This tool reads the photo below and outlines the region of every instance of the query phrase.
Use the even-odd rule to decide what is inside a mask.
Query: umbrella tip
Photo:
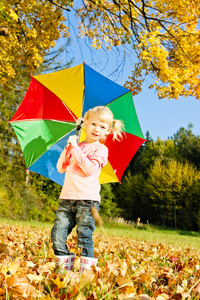
[[[85,64],[85,61],[83,61],[83,64]]]

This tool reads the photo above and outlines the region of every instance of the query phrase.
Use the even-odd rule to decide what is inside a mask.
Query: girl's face
[[[84,121],[84,123],[86,130],[86,137],[85,141],[89,143],[104,140],[109,133],[110,133],[111,129],[109,128],[109,124],[105,122],[102,122],[99,117],[96,113],[91,113],[91,114],[88,119]]]

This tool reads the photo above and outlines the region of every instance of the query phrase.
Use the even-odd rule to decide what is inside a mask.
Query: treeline
[[[115,217],[120,216],[127,220],[135,220],[140,217],[142,223],[147,223],[176,228],[199,231],[200,229],[200,136],[195,136],[192,132],[192,124],[188,129],[180,128],[174,136],[165,141],[159,139],[153,141],[148,132],[146,136],[147,140],[138,151],[130,163],[122,179],[122,184],[109,184],[103,185],[101,191],[102,201],[100,209],[101,216]],[[58,199],[61,189],[59,185],[37,174],[25,172],[26,168],[22,152],[12,128],[8,122],[13,116],[24,96],[28,86],[30,79],[23,76],[23,70],[19,70],[19,77],[15,83],[0,88],[1,97],[0,106],[0,217],[24,220],[53,221],[58,204]]]
[[[174,136],[165,141],[159,139],[155,142],[147,136],[148,140],[140,149],[130,164],[122,181],[122,184],[115,187],[114,191],[116,202],[121,210],[121,216],[128,220],[135,220],[139,217],[143,223],[148,223],[162,225],[167,227],[199,231],[200,229],[200,136],[195,136],[192,132],[192,126],[191,123],[188,129],[180,128]]]

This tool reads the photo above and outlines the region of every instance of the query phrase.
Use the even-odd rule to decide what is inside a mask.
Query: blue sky
[[[200,135],[200,101],[192,97],[183,97],[179,100],[170,99],[170,100],[165,99],[159,100],[154,89],[153,91],[147,88],[154,81],[147,77],[146,83],[143,86],[142,91],[139,95],[134,97],[134,102],[141,128],[144,135],[148,131],[155,142],[158,137],[165,141],[168,137],[172,137],[183,126],[186,130],[191,122],[193,125],[192,132],[196,135]],[[125,58],[119,46],[119,51],[96,50],[94,49],[91,51],[86,40],[84,39],[76,39],[75,34],[76,29],[72,27],[70,33],[72,38],[72,42],[70,48],[67,48],[65,55],[63,57],[64,62],[68,62],[73,58],[73,66],[80,64],[84,61],[91,67],[103,75],[120,84],[123,85],[131,74],[131,70],[133,70],[134,59],[134,54],[127,49]],[[59,45],[63,44],[64,40],[60,40]]]

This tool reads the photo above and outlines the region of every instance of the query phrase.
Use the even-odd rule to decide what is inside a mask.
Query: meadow
[[[111,299],[142,300],[155,299],[159,300],[170,299],[200,299],[200,253],[199,232],[188,232],[158,228],[149,225],[136,227],[129,224],[121,224],[113,222],[104,222],[104,228],[97,227],[94,234],[95,256],[99,258],[97,267],[80,275],[79,271],[80,255],[76,245],[76,233],[74,229],[68,240],[70,251],[77,253],[73,271],[62,274],[56,267],[50,239],[50,232],[52,224],[0,220],[0,299],[19,299],[38,299],[45,300],[56,299],[95,300]]]

